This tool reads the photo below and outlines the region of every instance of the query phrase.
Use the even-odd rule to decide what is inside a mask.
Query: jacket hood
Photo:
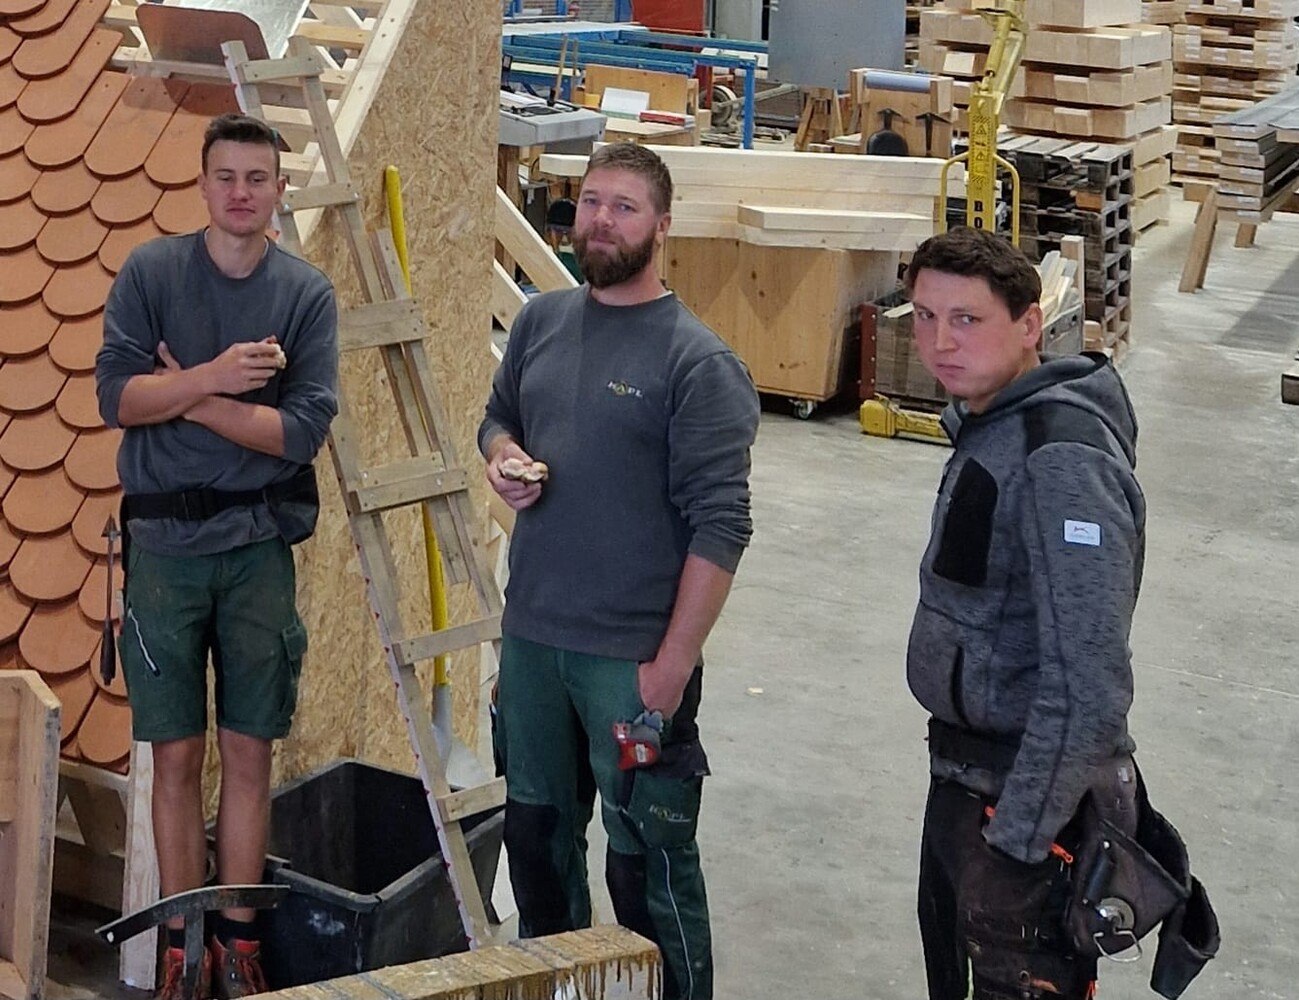
[[[977,415],[970,413],[964,400],[948,405],[942,416],[942,424],[953,442],[964,428],[990,424],[1011,415],[1049,402],[1066,404],[1092,413],[1104,422],[1119,442],[1131,466],[1135,467],[1135,453],[1138,429],[1135,416],[1127,390],[1109,358],[1103,354],[1090,352],[1079,355],[1044,359],[1040,365],[1012,382],[994,397],[985,411]]]

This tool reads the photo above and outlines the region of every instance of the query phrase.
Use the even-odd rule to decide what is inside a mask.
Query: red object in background
[[[704,28],[705,0],[633,0],[632,7],[634,20],[652,29],[694,32],[702,32]]]

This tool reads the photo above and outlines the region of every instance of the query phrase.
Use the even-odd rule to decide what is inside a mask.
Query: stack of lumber
[[[1131,146],[1018,135],[999,144],[1002,155],[1015,164],[1021,179],[1021,248],[1032,259],[1046,264],[1061,248],[1066,236],[1081,236],[1084,244],[1084,315],[1088,323],[1087,349],[1123,353],[1130,342],[1133,225],[1132,212],[1135,203],[1135,155]]]
[[[1268,220],[1275,211],[1282,208],[1299,185],[1299,109],[1299,83],[1272,97],[1216,120],[1212,126],[1214,139],[1219,152],[1218,205],[1220,211],[1234,213],[1235,221],[1255,224]]]
[[[688,147],[653,147],[670,169],[674,184],[671,233],[675,237],[739,240],[756,246],[909,252],[935,231],[935,214],[942,160],[935,158],[872,156],[824,156],[785,151],[754,151]],[[542,174],[580,178],[586,167],[586,156],[545,153],[540,160]]]
[[[1168,217],[1170,168],[1168,157],[1176,138],[1170,124],[1173,82],[1171,34],[1166,26],[1143,24],[1143,0],[1035,0],[1027,5],[1029,28],[1022,65],[1002,115],[1002,122],[1018,132],[1097,142],[1130,144],[1136,154],[1132,214],[1137,230]],[[956,86],[955,104],[968,105],[970,84],[983,70],[993,29],[973,10],[952,10],[955,4],[990,6],[992,0],[946,0],[949,6],[922,15],[921,65],[930,72],[945,72],[966,80]]]
[[[1148,24],[1173,26],[1184,22],[1188,0],[1142,0],[1142,22]]]
[[[1186,0],[1185,23],[1174,25],[1174,59],[1175,67],[1174,120],[1179,130],[1178,146],[1173,159],[1174,182],[1182,185],[1185,198],[1198,201],[1219,176],[1222,151],[1214,141],[1213,122],[1221,116],[1242,110],[1283,90],[1294,78],[1299,55],[1299,34],[1293,20],[1299,13],[1299,0]]]
[[[912,67],[918,63],[919,55],[920,29],[920,19],[922,11],[933,6],[936,0],[908,0],[905,9],[905,64]]]

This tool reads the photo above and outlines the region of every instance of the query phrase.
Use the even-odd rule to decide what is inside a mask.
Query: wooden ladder
[[[339,411],[327,438],[375,619],[394,681],[470,948],[490,943],[487,917],[461,826],[462,819],[505,802],[504,778],[454,793],[448,784],[416,664],[457,650],[499,641],[502,601],[484,551],[474,531],[467,472],[458,464],[450,437],[450,425],[423,346],[427,330],[418,304],[408,296],[390,232],[366,233],[359,196],[339,142],[320,77],[326,67],[307,40],[295,36],[284,59],[251,61],[240,41],[223,44],[226,65],[245,113],[265,120],[258,86],[275,86],[278,101],[286,88],[300,87],[328,182],[286,192],[277,211],[282,245],[301,256],[302,249],[294,214],[311,208],[338,212],[367,304],[340,312],[338,326],[339,352],[379,349],[410,452],[408,457],[377,468],[362,468],[357,431],[345,393],[339,388]],[[409,636],[403,625],[394,556],[382,518],[384,512],[422,504],[433,520],[449,584],[470,583],[479,614],[474,620],[434,632]]]

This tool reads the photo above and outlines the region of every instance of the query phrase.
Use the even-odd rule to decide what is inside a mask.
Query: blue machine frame
[[[703,66],[739,71],[743,77],[742,146],[749,150],[753,144],[758,55],[767,51],[766,43],[713,38],[639,30],[627,30],[611,22],[607,29],[531,34],[511,34],[507,27],[503,40],[503,53],[514,62],[556,64],[566,37],[578,41],[576,70],[592,63],[690,75]],[[512,66],[508,75],[512,82],[553,85],[553,75],[517,69]],[[729,54],[703,54],[703,48],[725,48]],[[561,81],[565,97],[571,97],[572,80]],[[617,0],[618,6],[630,8],[630,0]],[[522,5],[522,0],[511,0],[511,7]],[[566,0],[557,0],[561,6],[566,6]]]

